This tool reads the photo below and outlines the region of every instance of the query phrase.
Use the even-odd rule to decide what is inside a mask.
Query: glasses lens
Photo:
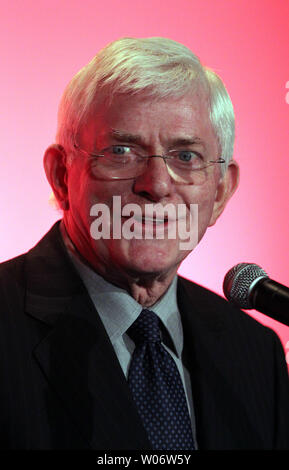
[[[140,175],[144,172],[147,165],[147,158],[138,158],[134,155],[127,154],[127,155],[113,153],[110,151],[104,151],[102,156],[98,157],[94,157],[91,164],[91,170],[94,176],[98,178],[105,179],[126,179],[133,178]]]
[[[126,154],[113,152],[110,149],[102,152],[102,156],[92,158],[91,165],[91,171],[95,178],[111,180],[109,179],[128,179],[137,177],[144,173],[151,158],[142,157],[127,153]],[[191,184],[200,185],[204,183],[208,175],[209,168],[195,169],[192,171],[185,165],[180,165],[179,162],[169,158],[165,160],[168,172],[172,179],[178,184]]]
[[[176,183],[183,184],[189,184],[200,185],[204,183],[207,177],[208,172],[209,168],[205,168],[198,170],[193,171],[188,169],[183,169],[178,167],[174,165],[174,160],[167,160],[166,162],[169,174]]]

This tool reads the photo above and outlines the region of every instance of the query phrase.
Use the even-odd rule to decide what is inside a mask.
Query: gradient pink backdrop
[[[183,275],[222,294],[222,281],[226,272],[237,262],[255,262],[261,265],[273,279],[289,286],[288,162],[289,132],[289,97],[288,93],[289,69],[288,56],[289,34],[288,22],[289,4],[287,0],[107,0],[12,0],[8,2],[1,0],[0,11],[1,102],[0,131],[0,208],[1,220],[0,243],[0,262],[27,250],[34,245],[58,218],[59,214],[48,205],[50,191],[42,166],[42,156],[46,147],[54,141],[57,105],[65,85],[76,72],[95,55],[97,51],[109,42],[122,36],[165,36],[184,43],[200,56],[201,60],[219,73],[227,86],[234,104],[237,124],[235,155],[241,166],[241,183],[239,189],[215,227],[209,229],[201,243],[183,264],[179,271]],[[255,312],[251,312],[258,320],[272,327],[280,336],[289,360],[289,328]]]

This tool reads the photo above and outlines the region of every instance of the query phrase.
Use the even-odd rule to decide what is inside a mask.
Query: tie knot
[[[157,315],[153,312],[147,309],[143,309],[139,316],[127,331],[128,335],[132,338],[135,344],[146,342],[156,342],[161,341],[160,334],[159,319]]]

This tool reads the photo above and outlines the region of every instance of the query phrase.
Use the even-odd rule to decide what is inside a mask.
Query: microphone
[[[251,263],[239,263],[228,271],[224,279],[223,286],[223,290],[226,298],[238,307],[244,309],[255,309],[284,324],[289,326],[289,288],[275,281],[270,279],[266,272],[258,265]]]

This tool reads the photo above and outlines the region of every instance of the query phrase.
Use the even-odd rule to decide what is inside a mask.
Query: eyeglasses
[[[99,179],[111,180],[118,179],[122,180],[136,178],[144,173],[151,158],[162,158],[166,164],[169,175],[170,175],[176,184],[192,184],[199,185],[204,183],[207,178],[210,168],[215,164],[222,164],[226,162],[222,157],[215,160],[205,161],[201,154],[195,151],[189,150],[171,150],[165,155],[143,155],[135,147],[126,145],[113,145],[104,149],[98,154],[90,153],[80,147],[74,142],[75,149],[87,155],[91,160],[91,168],[92,174]]]

